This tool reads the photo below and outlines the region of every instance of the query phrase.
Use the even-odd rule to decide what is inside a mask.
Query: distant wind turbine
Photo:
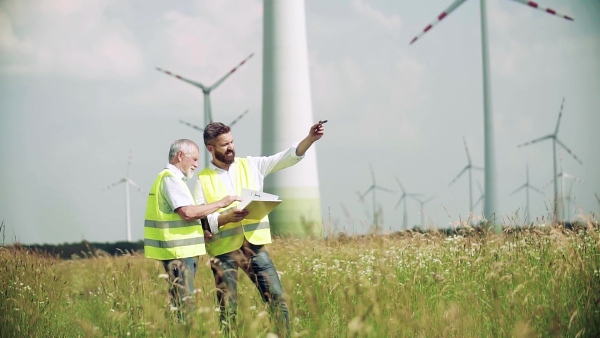
[[[557,144],[563,148],[576,160],[581,164],[583,163],[563,142],[558,139],[558,133],[561,119],[563,111],[564,103],[565,99],[563,98],[557,122],[555,129],[553,133],[525,143],[518,145],[520,147],[526,146],[532,144],[548,139],[552,140],[553,150],[553,176],[554,178],[558,177],[557,168]],[[554,210],[553,210],[555,221],[556,221],[560,218],[559,214],[558,201],[558,189],[557,182],[558,181],[554,180]]]
[[[131,224],[130,217],[130,200],[129,187],[130,185],[134,187],[143,194],[145,193],[143,189],[137,185],[134,181],[130,179],[129,174],[132,161],[132,156],[130,151],[128,160],[128,164],[127,168],[126,175],[118,181],[104,188],[104,190],[110,189],[122,183],[125,183],[126,201],[126,228],[127,226],[126,233],[128,242],[132,242]]]
[[[410,197],[416,199],[416,197],[422,195],[418,193],[407,193],[400,181],[396,176],[396,180],[400,188],[402,193],[395,207],[396,209],[402,201],[404,201],[404,205],[403,226],[403,230],[407,230],[407,197]]]
[[[472,188],[472,170],[475,169],[479,170],[483,170],[483,168],[475,166],[472,165],[471,159],[468,147],[466,141],[465,137],[463,137],[463,141],[468,161],[466,166],[463,169],[448,185],[452,185],[460,176],[466,172],[468,172],[469,180],[469,212],[472,213],[474,207],[473,203]]]
[[[372,170],[372,166],[370,163],[370,168],[372,179],[372,185],[359,197],[362,201],[366,195],[370,192],[371,192],[372,196],[373,210],[373,224],[376,229],[379,230],[379,226],[377,218],[376,205],[376,190],[379,190],[391,193],[395,192],[391,190],[377,185],[373,169]]]
[[[421,215],[421,227],[424,227],[425,225],[425,221],[424,214],[425,216],[424,206],[425,204],[435,198],[435,196],[432,196],[425,200],[422,200],[416,197],[413,198],[419,203],[419,207]]]
[[[486,11],[486,0],[481,0],[480,5],[481,37],[483,76],[484,128],[484,150],[485,186],[486,196],[484,202],[484,215],[487,219],[491,220],[496,211],[496,165],[494,141],[494,134],[491,95],[491,89],[489,77],[490,72],[489,68],[489,54]],[[420,38],[459,6],[467,0],[456,0],[418,35],[409,43],[412,44]],[[552,9],[548,8],[543,8],[533,1],[519,0],[512,0],[537,9],[542,10],[549,14],[556,15],[565,19],[573,21],[573,18],[558,13]],[[496,224],[496,231],[501,231],[501,224]]]
[[[188,83],[194,86],[199,88],[203,91],[204,97],[204,122],[205,127],[209,123],[213,121],[212,111],[211,107],[210,96],[211,91],[215,90],[218,86],[222,83],[232,74],[250,59],[255,53],[252,53],[238,65],[232,69],[211,86],[206,86],[199,82],[191,80],[179,75],[163,69],[158,67],[156,67],[157,70],[171,76]],[[208,152],[205,152],[205,166],[208,166]]]
[[[530,185],[529,180],[529,174],[528,163],[526,166],[526,182],[521,186],[511,193],[511,196],[523,189],[527,190],[526,191],[526,219],[525,221],[526,223],[531,221],[530,212],[530,204],[529,191],[530,189],[539,193],[543,195],[543,192],[539,189],[534,186]]]
[[[185,121],[181,120],[179,120],[179,122],[195,129],[201,132],[203,132],[204,129],[203,128]],[[240,120],[243,116],[249,112],[249,110],[246,110],[229,124],[228,126],[231,127]]]
[[[564,171],[562,163],[562,157],[559,151],[560,168],[560,172],[555,175],[553,179],[552,179],[546,184],[544,188],[547,188],[552,182],[556,186],[556,182],[560,179],[561,184],[560,185],[560,195],[556,196],[560,196],[561,204],[560,208],[562,215],[565,221],[569,221],[569,218],[565,211],[566,196],[565,195],[565,179],[569,179],[579,183],[583,183],[583,180]],[[555,199],[558,200],[558,198]]]

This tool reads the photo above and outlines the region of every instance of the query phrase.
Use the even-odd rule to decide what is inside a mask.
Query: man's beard
[[[235,151],[233,150],[229,151],[227,151],[223,154],[219,153],[220,152],[215,152],[215,158],[219,161],[228,165],[232,164],[234,162],[235,158]]]
[[[194,173],[194,169],[191,167],[184,173],[186,177],[186,179],[190,179],[193,178]]]

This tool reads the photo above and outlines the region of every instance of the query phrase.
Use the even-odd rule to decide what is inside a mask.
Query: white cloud
[[[40,0],[26,3],[12,1],[2,7],[4,15],[0,15],[0,43],[4,56],[1,71],[8,73],[56,74],[70,77],[91,79],[128,77],[137,75],[144,68],[142,55],[125,26],[112,21],[105,16],[106,10],[114,1],[110,0],[86,1],[63,0],[50,2]]]
[[[353,0],[352,5],[353,9],[360,13],[370,20],[374,21],[387,29],[394,30],[398,30],[401,28],[402,24],[399,16],[395,15],[387,15],[381,11],[373,8],[371,5],[366,3],[362,0]]]

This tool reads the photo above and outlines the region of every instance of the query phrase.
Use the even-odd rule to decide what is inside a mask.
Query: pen
[[[323,124],[328,122],[328,120],[319,120],[319,124]]]

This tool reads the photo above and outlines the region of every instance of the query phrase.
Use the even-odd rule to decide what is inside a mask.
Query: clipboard
[[[283,201],[279,200],[266,200],[268,201],[260,200],[254,200],[249,203],[243,208],[249,211],[249,214],[244,219],[260,220],[266,216]]]
[[[237,209],[245,209],[249,211],[249,214],[244,218],[247,219],[260,220],[270,213],[270,212],[282,202],[279,198],[279,196],[266,193],[265,192],[242,188],[242,202],[238,203]]]

